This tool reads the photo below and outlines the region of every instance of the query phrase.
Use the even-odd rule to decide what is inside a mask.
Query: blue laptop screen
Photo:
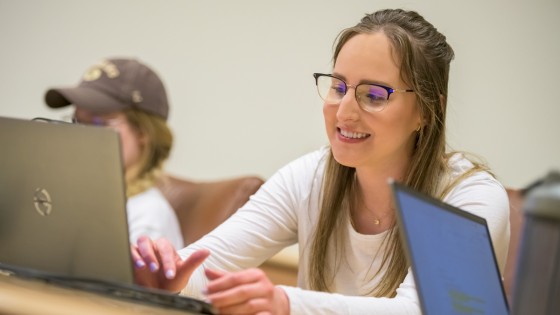
[[[409,254],[420,300],[424,314],[490,314],[495,315],[508,314],[508,309],[488,230],[484,219],[458,209],[422,196],[395,184],[395,194],[400,222],[405,238],[405,247]]]

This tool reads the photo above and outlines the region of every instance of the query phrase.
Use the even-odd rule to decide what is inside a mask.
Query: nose
[[[342,99],[338,107],[337,114],[337,119],[340,121],[348,121],[357,120],[359,117],[360,109],[359,105],[355,96],[355,87],[351,86],[348,86],[348,89]]]

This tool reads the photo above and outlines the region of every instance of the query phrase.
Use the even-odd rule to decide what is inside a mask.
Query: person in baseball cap
[[[168,116],[169,108],[166,91],[162,81],[156,73],[146,65],[135,59],[108,59],[102,60],[88,68],[82,77],[78,86],[54,88],[48,90],[45,95],[46,104],[52,108],[64,107],[72,104],[96,113],[105,113],[134,108],[142,110],[160,117],[166,120]]]
[[[173,135],[166,121],[169,113],[168,97],[163,83],[157,73],[148,66],[135,58],[107,58],[96,63],[88,68],[77,85],[73,86],[49,88],[45,94],[45,101],[48,106],[55,109],[72,105],[74,107],[73,122],[81,124],[111,128],[120,134],[123,163],[125,174],[127,197],[127,208],[131,243],[135,243],[141,235],[147,235],[155,239],[162,237],[172,240],[173,245],[177,248],[183,248],[183,239],[178,220],[174,211],[156,185],[163,172],[163,165],[170,153],[173,141]]]

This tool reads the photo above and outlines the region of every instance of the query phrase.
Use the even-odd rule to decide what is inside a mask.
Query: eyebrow
[[[387,87],[389,87],[393,86],[385,82],[378,81],[372,80],[363,79],[359,81],[358,84],[370,84],[379,85]],[[345,81],[346,83],[347,79],[347,78],[339,73],[333,72],[332,75],[336,77]]]

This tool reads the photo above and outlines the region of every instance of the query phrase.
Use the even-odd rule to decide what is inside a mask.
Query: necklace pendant
[[[380,220],[378,219],[374,219],[373,222],[375,225],[379,225],[380,224]]]

